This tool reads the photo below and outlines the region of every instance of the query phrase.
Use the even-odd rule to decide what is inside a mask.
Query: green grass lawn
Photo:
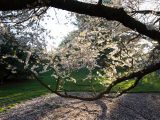
[[[4,111],[14,106],[15,104],[20,102],[23,101],[37,97],[41,95],[43,95],[48,92],[45,88],[41,86],[38,82],[33,80],[34,81],[29,80],[31,81],[27,81],[22,83],[12,84],[1,87],[0,88],[0,112]]]
[[[4,85],[5,86],[0,86],[0,112],[6,111],[6,110],[11,108],[16,104],[26,100],[34,98],[45,94],[50,92],[47,89],[42,86],[41,86],[39,82],[35,80],[27,80],[29,81],[24,81],[20,83]],[[94,81],[92,85],[91,86],[90,81],[83,81],[82,78],[86,77],[86,76],[88,72],[84,69],[83,69],[79,71],[74,71],[72,74],[73,77],[77,79],[77,83],[69,82],[64,83],[64,88],[62,88],[62,90],[64,89],[68,91],[75,91],[79,92],[84,91],[94,91],[92,90],[99,91],[104,90],[104,86],[99,83],[99,81]],[[152,73],[144,78],[142,82],[134,89],[130,92],[159,92],[160,90],[160,78],[154,73]],[[49,85],[54,89],[56,84],[56,80],[55,80],[49,76],[52,74],[50,70],[50,72],[40,75],[40,78],[48,85]],[[125,82],[120,84],[113,89],[113,91],[115,91],[120,88],[122,89],[129,86],[133,81],[129,82]]]
[[[153,73],[152,73],[144,77],[143,80],[141,80],[137,86],[133,89],[128,92],[135,93],[153,93],[157,92],[155,93],[159,92],[160,94],[160,78],[155,72]],[[114,87],[113,90],[116,91],[119,89],[121,89],[128,88],[133,82],[133,80],[129,81],[123,82]]]

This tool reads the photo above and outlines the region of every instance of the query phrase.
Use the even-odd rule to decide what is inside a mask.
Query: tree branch
[[[110,94],[113,87],[120,83],[125,81],[128,80],[135,79],[135,82],[128,88],[120,92],[118,95],[114,96],[111,96],[109,95],[105,97],[109,98],[113,98],[117,97],[130,90],[137,86],[137,85],[140,80],[141,79],[146,75],[159,69],[160,67],[160,62],[155,64],[150,65],[144,69],[137,72],[132,73],[127,76],[126,76],[119,78],[118,78],[110,84],[109,85],[106,89],[107,90],[105,90],[97,95],[96,95],[92,97],[82,97],[74,95],[71,95],[65,93],[65,91],[63,95],[62,92],[58,92],[57,90],[53,90],[44,83],[38,78],[36,74],[28,69],[35,78],[36,80],[40,82],[40,84],[46,88],[53,93],[54,93],[62,97],[68,98],[72,98],[81,100],[90,101],[96,100],[101,98],[106,94]]]
[[[155,15],[160,16],[160,11],[147,10],[140,10],[136,11],[132,11],[129,13],[133,13],[144,14],[151,14]]]
[[[131,29],[149,37],[159,42],[160,44],[160,32],[156,30],[152,29],[148,29],[148,27],[144,24],[138,21],[130,16],[125,12],[123,8],[115,8],[101,5],[101,6],[95,4],[87,3],[82,2],[74,0],[41,0],[44,2],[39,2],[39,0],[0,0],[0,11],[18,10],[27,9],[32,9],[38,7],[53,7],[69,11],[78,13],[80,14],[84,14],[92,16],[100,17],[104,18],[108,20],[113,20],[117,21],[121,23],[125,26]]]
[[[102,5],[102,0],[99,0],[98,3],[98,5]]]
[[[123,90],[117,95],[114,97],[118,97],[122,95],[122,94],[127,92],[132,89],[136,87],[141,79],[141,77],[138,77],[130,87],[124,90]]]

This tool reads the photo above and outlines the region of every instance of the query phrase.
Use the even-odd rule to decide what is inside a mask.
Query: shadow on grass
[[[39,96],[43,95],[49,92],[50,91],[48,91],[44,88],[36,81],[25,81],[27,82],[13,84],[11,85],[0,86],[0,112],[3,112],[15,106],[15,104],[19,103],[26,100],[32,99]]]

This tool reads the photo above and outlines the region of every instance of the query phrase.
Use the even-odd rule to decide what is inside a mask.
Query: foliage
[[[45,37],[47,33],[48,35],[48,31],[43,28],[39,23],[40,17],[41,19],[48,8],[36,8],[38,9],[31,10],[11,11],[4,11],[0,12],[1,17],[0,20],[0,58],[1,74],[2,74],[0,78],[2,85],[6,80],[7,79],[33,79],[33,76],[31,75],[31,71],[42,71],[42,65],[41,63],[40,65],[40,61],[45,61],[42,56],[45,56],[46,44]],[[39,66],[39,69],[37,69],[37,66]],[[45,66],[46,63],[43,64]]]
[[[18,44],[22,46],[26,46],[26,45],[32,49],[42,50],[45,49],[46,45],[45,37],[48,32],[47,30],[42,27],[39,23],[40,18],[42,18],[43,14],[47,9],[47,8],[38,8],[34,10],[30,10],[12,11],[4,11],[0,12],[0,14],[2,17],[0,18],[1,26],[1,33],[7,35],[5,36],[10,36],[6,34],[11,34],[15,37],[14,41],[18,42]]]
[[[42,65],[40,62],[40,61],[44,61],[44,59],[40,59],[40,57],[45,56],[45,55],[41,49],[32,47],[31,49],[30,46],[21,44],[13,34],[9,32],[8,34],[2,33],[1,34],[1,38],[2,42],[0,45],[0,68],[1,78],[0,76],[1,84],[3,84],[8,79],[33,79],[33,77],[30,72],[33,70],[37,71],[37,72],[41,70],[42,72]],[[36,69],[36,66],[39,66],[39,69]],[[47,64],[48,60],[43,65]]]

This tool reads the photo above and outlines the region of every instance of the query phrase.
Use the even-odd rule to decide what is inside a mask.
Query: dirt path
[[[103,99],[95,101],[89,102],[72,99],[65,99],[52,94],[51,94],[31,100],[25,102],[17,105],[14,109],[12,109],[5,113],[1,113],[0,116],[0,120],[160,120],[160,94],[126,94],[122,96],[117,99],[110,100],[108,99]]]

